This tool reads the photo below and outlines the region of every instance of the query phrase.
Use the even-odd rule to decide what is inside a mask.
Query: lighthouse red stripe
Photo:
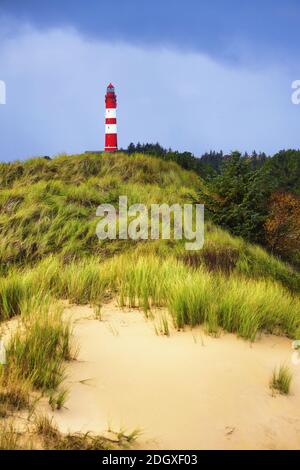
[[[106,100],[106,108],[114,108],[118,107],[116,105],[116,99],[112,97],[107,97]]]
[[[116,151],[118,149],[117,144],[117,128],[116,124],[117,124],[116,114],[117,100],[113,85],[110,83],[107,88],[107,92],[105,98],[106,109],[105,128],[106,131],[105,136],[105,145],[104,149],[108,152]]]

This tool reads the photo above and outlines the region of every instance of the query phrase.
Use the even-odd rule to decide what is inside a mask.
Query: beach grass
[[[205,324],[210,331],[217,333],[219,328],[253,341],[260,331],[288,336],[294,338],[300,323],[300,299],[277,282],[259,278],[252,279],[233,273],[229,275],[221,271],[213,272],[202,265],[196,268],[188,265],[174,257],[165,258],[149,254],[144,256],[130,253],[117,256],[101,262],[95,257],[90,257],[80,261],[73,261],[67,264],[52,255],[28,270],[16,270],[4,281],[8,299],[12,299],[10,303],[5,302],[6,307],[2,319],[10,317],[22,310],[24,320],[32,321],[29,311],[44,313],[35,315],[34,326],[31,330],[36,336],[50,335],[54,341],[58,334],[60,322],[55,320],[55,315],[50,318],[45,313],[54,299],[67,299],[73,303],[98,305],[109,298],[118,297],[120,306],[141,307],[147,315],[152,307],[168,307],[177,328],[182,328],[186,325],[193,326]],[[17,355],[23,341],[19,337],[15,343],[14,355]],[[67,333],[60,331],[68,344]],[[29,336],[27,341],[34,343],[34,338]],[[26,353],[20,350],[19,358]]]
[[[235,334],[254,342],[262,331],[297,339],[300,331],[300,274],[293,267],[259,247],[229,233],[207,220],[205,224],[205,243],[202,251],[185,251],[184,240],[98,240],[95,232],[97,223],[96,208],[101,203],[118,204],[119,196],[127,194],[128,204],[181,203],[201,202],[199,194],[200,178],[192,172],[188,172],[173,163],[142,155],[120,155],[89,155],[59,156],[51,160],[36,158],[27,161],[0,165],[0,324],[18,316],[20,321],[6,341],[7,364],[0,366],[0,417],[8,417],[12,411],[31,407],[32,391],[47,395],[53,411],[64,406],[68,393],[62,384],[65,374],[65,363],[75,356],[71,325],[63,316],[64,301],[95,306],[97,318],[101,318],[101,304],[110,299],[117,298],[120,306],[140,307],[149,318],[153,309],[164,309],[159,315],[157,331],[164,336],[170,336],[172,322],[176,329],[192,328],[202,324],[209,335],[218,336],[222,330]],[[108,443],[100,437],[87,435],[60,435],[54,425],[45,419],[37,426],[45,448],[66,449],[107,449]],[[281,393],[290,393],[291,372],[283,365],[273,372],[271,387]],[[19,435],[10,424],[0,429],[0,448],[18,448],[20,443]]]
[[[1,412],[3,416],[13,411],[31,407],[32,403],[31,396],[34,390],[50,396],[57,409],[62,407],[66,398],[66,392],[58,388],[64,378],[65,361],[72,359],[74,355],[71,339],[71,326],[68,321],[62,318],[62,306],[53,299],[51,303],[47,297],[44,303],[40,299],[38,307],[22,316],[17,326],[11,333],[6,341],[6,364],[0,365],[0,400]],[[28,310],[28,304],[33,304],[22,299]]]
[[[270,388],[284,395],[288,395],[290,391],[290,388],[292,380],[292,374],[289,368],[285,365],[280,365],[279,367],[274,369],[270,383]]]

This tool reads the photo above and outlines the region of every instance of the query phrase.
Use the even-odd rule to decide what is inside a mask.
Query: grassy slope
[[[299,338],[300,317],[300,275],[290,266],[271,256],[264,250],[230,234],[207,221],[205,227],[205,247],[199,252],[186,252],[183,241],[99,241],[95,235],[97,206],[102,203],[117,204],[119,195],[127,195],[129,203],[180,203],[199,202],[198,189],[203,183],[197,175],[183,170],[175,164],[140,155],[129,156],[118,154],[99,157],[90,155],[62,156],[53,160],[39,159],[0,165],[0,321],[20,314],[22,321],[7,347],[7,366],[0,368],[0,417],[9,415],[12,410],[30,407],[32,389],[48,395],[50,406],[60,408],[63,404],[66,392],[59,387],[63,378],[63,363],[73,356],[70,340],[70,326],[60,320],[62,307],[58,300],[65,299],[78,303],[90,303],[99,308],[106,297],[118,296],[121,304],[140,305],[147,314],[152,305],[167,306],[178,328],[190,325],[205,324],[209,333],[217,335],[221,328],[251,340],[255,339],[260,330]],[[69,438],[82,448],[82,436],[61,438],[55,440],[45,446],[70,446]],[[13,442],[1,442],[7,436],[14,438],[16,432],[0,428],[0,448],[13,448]],[[106,445],[97,442],[86,442],[87,446]]]
[[[0,165],[0,227],[1,231],[0,250],[0,262],[2,273],[6,274],[10,268],[17,265],[22,266],[32,265],[50,255],[57,255],[66,262],[93,255],[101,261],[116,253],[136,251],[141,254],[154,253],[162,256],[175,255],[194,265],[203,263],[211,269],[220,268],[224,270],[231,270],[249,277],[262,277],[278,281],[292,290],[300,290],[300,276],[287,265],[268,255],[263,249],[245,242],[206,222],[205,247],[200,253],[185,253],[183,242],[165,241],[147,241],[133,242],[129,241],[99,242],[95,234],[95,230],[98,220],[95,215],[97,206],[102,203],[117,204],[119,195],[127,195],[129,204],[141,202],[147,205],[154,203],[178,203],[198,202],[197,190],[203,183],[195,174],[183,170],[175,164],[140,155],[128,156],[120,154],[101,157],[88,155],[63,156],[50,161],[42,158],[30,160],[23,163],[5,164]]]
[[[95,215],[97,206],[102,203],[118,203],[119,195],[127,195],[129,204],[140,202],[148,204],[155,202],[164,202],[168,203],[192,200],[196,197],[197,177],[179,169],[176,164],[165,163],[159,160],[142,157],[129,157],[113,155],[103,158],[88,156],[61,157],[51,161],[37,159],[11,165],[0,165],[0,225],[1,229],[0,258],[2,267],[17,263],[22,265],[36,261],[49,254],[59,254],[66,259],[91,254],[106,257],[110,254],[130,248],[127,243],[97,243],[95,229],[98,221]]]
[[[300,275],[290,267],[261,249],[231,235],[207,222],[204,249],[199,252],[186,252],[183,241],[166,240],[146,241],[99,241],[94,233],[97,224],[96,209],[101,202],[117,204],[119,195],[127,195],[129,203],[185,203],[198,201],[198,189],[203,183],[197,175],[183,170],[173,163],[140,155],[131,156],[116,154],[99,157],[90,155],[62,156],[53,160],[35,159],[22,163],[2,164],[0,170],[1,189],[0,194],[0,222],[1,232],[0,253],[2,276],[0,280],[0,319],[33,310],[46,296],[100,304],[105,295],[120,294],[124,301],[139,302],[147,310],[150,304],[167,305],[174,316],[174,320],[178,325],[208,323],[211,331],[221,327],[253,340],[260,329],[295,336],[300,318],[299,297]]]
[[[198,189],[204,184],[196,174],[183,170],[175,164],[140,155],[129,156],[118,154],[99,157],[90,155],[62,156],[53,160],[39,159],[0,165],[0,225],[1,229],[0,250],[0,321],[21,314],[21,325],[11,339],[7,349],[8,366],[0,369],[0,417],[11,410],[30,406],[30,390],[34,389],[48,395],[51,406],[61,407],[65,398],[65,391],[60,389],[63,373],[63,362],[73,356],[70,340],[70,327],[61,321],[60,298],[79,303],[90,303],[99,308],[106,297],[118,296],[121,304],[140,305],[147,314],[152,305],[167,306],[178,328],[190,325],[205,324],[210,334],[218,334],[221,328],[251,340],[262,330],[299,338],[300,310],[300,276],[290,266],[271,256],[262,249],[233,236],[207,221],[205,227],[205,247],[199,252],[186,252],[183,241],[166,240],[146,241],[99,241],[95,235],[97,206],[103,202],[117,204],[120,195],[127,195],[129,203],[180,203],[199,202]]]

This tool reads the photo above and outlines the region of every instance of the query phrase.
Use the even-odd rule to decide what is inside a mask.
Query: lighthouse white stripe
[[[116,134],[117,132],[117,125],[115,124],[106,124],[105,127],[105,133],[108,134]]]
[[[107,108],[106,111],[105,117],[108,118],[116,118],[116,108]]]

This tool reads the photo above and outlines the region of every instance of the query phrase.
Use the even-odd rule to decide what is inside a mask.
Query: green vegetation
[[[198,252],[186,252],[183,240],[99,241],[95,233],[97,221],[96,208],[101,203],[117,203],[120,195],[127,194],[129,204],[140,202],[149,205],[153,203],[182,203],[201,202],[206,185],[196,174],[181,169],[177,164],[141,155],[114,154],[100,156],[94,155],[61,156],[51,160],[41,158],[0,166],[0,178],[2,185],[0,192],[0,224],[2,231],[0,250],[2,276],[0,280],[0,318],[4,320],[19,314],[30,316],[30,312],[48,308],[42,298],[67,299],[72,302],[100,305],[107,296],[119,295],[121,303],[140,304],[146,312],[154,305],[169,306],[177,325],[205,323],[210,331],[216,331],[220,327],[253,340],[260,329],[295,336],[299,323],[299,309],[300,275],[296,269],[268,253],[260,246],[251,244],[240,237],[235,237],[207,220],[205,227],[205,246]],[[236,155],[228,165],[222,191],[232,195],[238,192],[238,179],[232,177],[235,170],[240,167],[238,174],[245,174],[245,185],[248,177],[247,164]],[[35,386],[49,388],[59,380],[60,372],[47,371],[47,378],[36,376]],[[43,336],[48,324],[36,324],[35,334]],[[49,342],[49,351],[57,347],[57,335],[53,332],[53,343]],[[16,355],[22,341],[16,339],[13,351]],[[27,339],[29,346],[32,339],[29,335]],[[26,376],[31,376],[31,371],[26,371]],[[66,332],[60,332],[63,338]]]
[[[292,375],[288,367],[282,364],[279,368],[274,370],[270,384],[271,389],[275,390],[282,394],[286,394],[285,395],[289,394],[291,382],[292,380]]]
[[[260,207],[262,192],[258,194],[247,164],[237,155],[232,157],[221,178],[209,183],[193,172],[182,169],[176,163],[142,155],[121,154],[60,156],[52,160],[37,158],[23,162],[0,165],[0,322],[17,316],[20,320],[17,328],[13,330],[7,345],[7,365],[0,367],[0,416],[9,416],[13,411],[32,407],[32,391],[47,395],[52,409],[61,409],[68,393],[61,388],[64,372],[64,362],[74,356],[71,345],[71,327],[62,317],[62,300],[95,306],[96,316],[101,319],[101,304],[108,299],[117,297],[120,305],[139,306],[150,316],[152,306],[168,308],[176,329],[204,325],[208,333],[216,336],[223,330],[234,333],[253,342],[261,331],[298,338],[300,330],[300,275],[296,267],[267,252],[263,247],[249,243],[244,221],[248,220],[249,233],[262,227],[261,213],[255,215],[255,210]],[[142,203],[148,206],[153,203],[209,203],[205,231],[205,246],[200,252],[185,251],[184,240],[127,240],[99,241],[95,232],[97,223],[96,208],[101,203],[117,204],[120,195],[128,195],[128,204]],[[102,448],[107,441],[80,435],[60,436],[40,423],[43,446],[49,448]],[[0,431],[0,447],[20,445],[19,436],[12,430],[7,434],[8,444]],[[162,314],[157,329],[159,334],[170,335],[169,317]],[[289,375],[280,369],[274,380],[280,388]],[[235,236],[216,225],[214,221],[240,234]],[[271,220],[272,236],[277,236],[277,226]],[[241,189],[241,180],[248,191],[247,196]],[[243,178],[233,177],[238,168]],[[281,218],[274,212],[274,221]]]
[[[13,334],[7,349],[7,355],[8,369],[12,368],[14,372],[19,378],[28,380],[35,388],[43,390],[49,390],[56,389],[61,382],[63,377],[63,360],[70,360],[70,330],[68,324],[61,321],[61,315],[56,312],[50,312],[46,315],[36,315],[32,318],[24,320],[22,327]]]
[[[165,240],[153,241],[140,241],[120,240],[99,242],[95,233],[97,223],[96,208],[100,203],[109,203],[116,204],[120,195],[127,194],[129,204],[140,202],[149,205],[153,203],[180,203],[203,202],[206,185],[196,174],[180,169],[177,164],[141,155],[130,155],[115,154],[102,156],[94,155],[62,156],[51,160],[38,158],[21,163],[0,164],[0,224],[2,236],[0,242],[0,265],[3,276],[0,285],[1,298],[0,313],[2,317],[18,314],[20,290],[21,286],[12,288],[11,281],[7,282],[4,278],[17,267],[32,266],[50,255],[55,255],[66,264],[75,259],[82,260],[91,256],[96,256],[100,263],[108,258],[121,253],[137,252],[141,254],[155,253],[165,258],[172,254],[186,259],[187,254],[182,241]],[[262,249],[228,233],[212,224],[206,219],[205,247],[199,254],[191,253],[191,260],[205,265],[210,269],[231,271],[251,277],[260,277],[278,281],[293,291],[300,291],[300,277],[298,272],[290,266],[269,255]]]
[[[132,253],[117,256],[100,263],[97,258],[92,257],[79,261],[72,261],[66,265],[63,261],[51,256],[30,269],[24,270],[15,270],[12,279],[13,285],[21,285],[23,294],[19,306],[25,313],[32,296],[47,295],[60,299],[69,299],[77,303],[100,303],[118,294],[120,305],[141,306],[147,314],[152,306],[164,306],[168,307],[178,328],[188,325],[206,324],[209,330],[214,331],[219,327],[254,341],[257,332],[261,330],[296,337],[300,322],[300,300],[278,283],[257,277],[253,279],[233,272],[229,275],[221,270],[209,271],[202,263],[196,268],[185,263],[173,256],[161,257],[151,254]],[[55,388],[61,376],[60,366],[55,366],[46,359],[49,353],[56,364],[58,357],[62,360],[70,358],[69,329],[53,316],[44,315],[35,315],[34,324],[27,331],[25,338],[17,336],[9,349],[18,360],[22,375],[32,379],[35,386],[41,388]],[[47,344],[48,349],[34,355],[35,361],[29,356],[38,337],[41,342],[44,337],[49,338]],[[43,369],[42,376],[31,370],[27,370],[25,366],[29,362],[32,366]],[[32,321],[29,314],[29,319],[25,316],[25,322]],[[43,366],[44,361],[48,363]]]
[[[139,431],[135,430],[127,434],[121,431],[117,433],[111,433],[112,438],[100,436],[90,433],[73,433],[62,434],[52,419],[46,416],[38,415],[29,420],[26,425],[26,429],[21,431],[13,419],[0,421],[0,450],[42,449],[49,450],[109,450],[128,449],[137,438]]]
[[[19,378],[12,370],[5,377],[3,367],[1,371],[0,390],[0,418],[4,418],[10,415],[13,411],[17,410],[21,410],[26,408],[30,408],[30,395],[31,387],[29,382]]]
[[[126,151],[129,155],[133,154],[140,153],[157,157],[166,161],[171,161],[175,162],[183,168],[185,169],[194,171],[199,174],[202,178],[209,179],[220,173],[224,162],[229,156],[225,155],[222,150],[217,152],[215,151],[206,152],[199,157],[195,157],[192,153],[187,151],[181,152],[163,148],[159,143],[153,144],[149,143],[143,144],[138,143],[137,145],[130,143]],[[267,158],[266,154],[263,152],[258,153],[254,151],[250,156],[246,152],[243,157],[250,160],[253,168],[258,168],[264,165]]]
[[[259,243],[282,257],[299,266],[300,256],[300,240],[299,233],[300,207],[299,190],[300,168],[300,152],[284,152],[266,160],[265,164],[257,169],[253,167],[251,159],[242,157],[239,152],[234,152],[228,160],[224,161],[220,173],[202,186],[201,191],[212,220],[217,224],[227,229],[232,233],[253,242]],[[289,213],[291,215],[290,220],[286,220]],[[277,208],[280,204],[280,214]]]
[[[234,235],[241,236],[252,242],[258,243],[300,268],[300,237],[299,233],[300,217],[300,150],[283,150],[271,157],[267,157],[265,153],[258,153],[254,151],[251,155],[234,152],[230,155],[224,155],[222,151],[205,153],[198,159],[189,152],[180,152],[164,149],[158,144],[146,144],[130,144],[127,150],[129,155],[139,152],[152,155],[164,160],[178,163],[182,168],[195,171],[206,182],[200,186],[200,193],[206,205],[207,212],[215,223],[230,231]]]
[[[14,426],[13,422],[9,421],[10,422],[4,421],[0,423],[0,450],[23,450],[29,448],[22,444],[21,443],[21,433],[17,431],[17,430]]]
[[[37,437],[41,440],[42,447],[45,449],[54,450],[115,450],[119,448],[128,448],[135,439],[136,433],[134,432],[128,435],[121,433],[115,433],[114,443],[107,438],[89,433],[62,434],[58,429],[53,420],[46,416],[37,416],[34,423],[34,429],[33,431]]]
[[[95,231],[98,221],[95,215],[97,206],[102,203],[117,203],[120,195],[127,194],[129,204],[141,202],[146,204],[196,201],[196,189],[199,180],[197,176],[184,171],[180,171],[176,164],[163,162],[157,159],[138,156],[129,157],[124,155],[106,155],[105,157],[80,155],[71,157],[64,156],[54,160],[34,159],[22,163],[0,164],[0,225],[2,237],[0,243],[0,264],[4,275],[9,267],[34,263],[50,254],[58,254],[67,261],[74,258],[80,259],[88,254],[95,254],[102,258],[133,248],[134,244],[126,241],[111,243],[98,243]]]
[[[6,344],[6,356],[7,364],[0,366],[0,412],[3,417],[10,415],[12,411],[26,408],[30,409],[33,404],[30,398],[32,390],[40,391],[40,393],[49,395],[49,403],[57,408],[62,407],[66,396],[66,392],[58,389],[64,377],[64,362],[71,359],[73,355],[70,338],[71,332],[70,326],[67,321],[62,321],[62,306],[57,303],[54,298],[50,298],[46,292],[42,294],[36,279],[32,278],[30,282],[36,282],[35,288],[27,283],[26,276],[14,276],[8,277],[11,281],[10,289],[21,287],[22,294],[18,298],[18,309],[22,314],[18,326],[13,329]]]

